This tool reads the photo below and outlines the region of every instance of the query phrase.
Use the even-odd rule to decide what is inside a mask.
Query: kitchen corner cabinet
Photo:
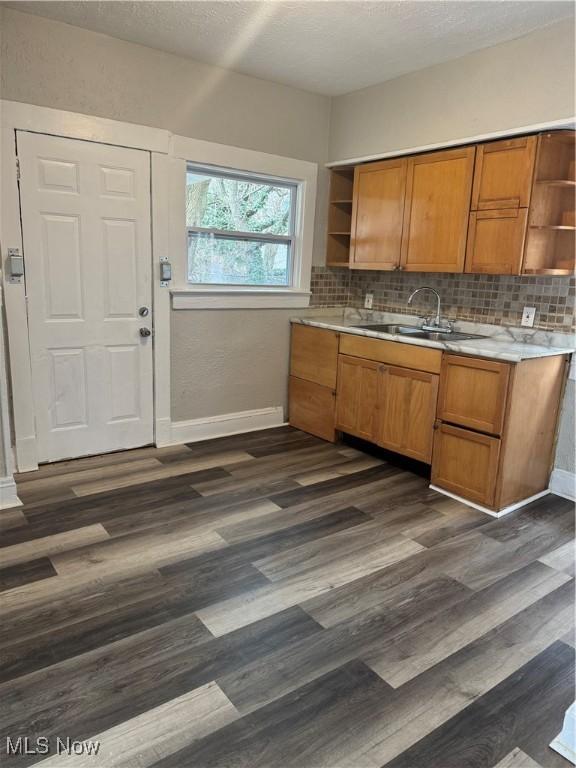
[[[475,152],[474,146],[447,151],[440,151],[408,158],[401,259],[401,269],[420,272],[463,272],[465,257]]]
[[[357,269],[366,269],[389,270],[397,269],[400,263],[407,162],[405,157],[356,167],[354,177],[354,192],[352,214],[352,229],[350,255],[350,267]]]
[[[336,441],[335,420],[335,406],[338,354],[338,333],[328,330],[293,324],[291,332],[291,349],[289,395],[289,423],[300,429],[332,442]]]
[[[567,363],[566,355],[526,360],[515,364],[445,354],[442,367],[437,422],[435,426],[432,465],[432,484],[497,512],[547,490],[552,465],[557,422]]]

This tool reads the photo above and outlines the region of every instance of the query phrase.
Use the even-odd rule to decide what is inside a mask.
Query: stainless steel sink
[[[360,324],[351,327],[377,332],[409,336],[414,338],[418,338],[436,341],[457,341],[486,338],[487,337],[475,334],[462,333],[455,331],[431,331],[423,330],[416,326],[407,326],[396,324]]]

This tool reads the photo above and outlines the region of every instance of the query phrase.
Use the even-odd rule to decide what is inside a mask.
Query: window
[[[294,240],[297,187],[296,183],[279,179],[199,166],[188,165],[186,183],[186,223],[188,235],[188,254],[187,275],[189,283],[207,285],[290,287],[293,283]]]

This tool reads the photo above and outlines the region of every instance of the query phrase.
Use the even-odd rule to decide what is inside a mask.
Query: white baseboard
[[[23,505],[17,494],[17,489],[15,481],[12,477],[4,477],[0,479],[0,509],[6,509]]]
[[[576,500],[576,474],[560,469],[554,469],[551,476],[549,488],[552,493],[562,497],[573,501]]]
[[[566,712],[563,723],[563,728],[560,734],[551,742],[550,747],[556,751],[576,766],[576,704],[573,703]]]
[[[172,422],[170,444],[180,444],[254,431],[282,426],[284,422],[284,412],[282,406],[272,407],[220,415],[186,421]]]
[[[497,512],[479,504],[473,502],[430,483],[430,488],[444,495],[460,502],[472,508],[496,518],[502,517],[532,502],[549,494],[551,492],[550,488],[502,509]]]

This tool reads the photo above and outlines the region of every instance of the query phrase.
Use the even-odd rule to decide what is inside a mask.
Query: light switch
[[[369,309],[371,309],[373,305],[373,294],[367,293],[365,296],[364,308]]]
[[[536,309],[535,307],[526,307],[526,305],[523,309],[522,317],[521,321],[521,325],[525,327],[533,327],[535,319]]]

